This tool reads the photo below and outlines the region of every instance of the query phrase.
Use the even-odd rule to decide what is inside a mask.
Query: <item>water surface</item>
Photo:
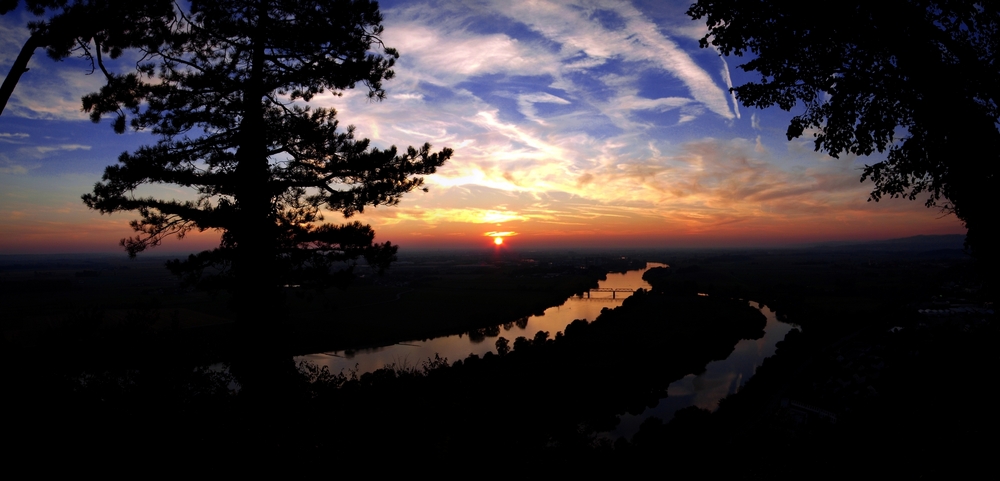
[[[305,360],[321,366],[327,366],[334,373],[356,371],[360,374],[393,364],[399,367],[419,367],[428,359],[438,355],[452,363],[473,354],[481,356],[488,352],[495,352],[495,341],[500,335],[512,342],[519,336],[531,338],[539,331],[548,331],[551,337],[576,319],[595,320],[603,309],[618,307],[632,293],[616,292],[613,299],[611,292],[591,292],[589,299],[586,295],[570,297],[561,305],[547,309],[544,313],[499,326],[488,333],[481,331],[475,336],[460,334],[369,349],[326,352],[296,357],[297,361]],[[673,418],[675,412],[691,405],[714,412],[722,398],[739,390],[766,358],[774,354],[777,342],[781,341],[789,331],[797,326],[778,321],[774,311],[761,304],[750,302],[751,307],[759,308],[766,317],[765,335],[760,339],[739,341],[727,359],[709,363],[704,372],[687,376],[670,384],[667,397],[638,415],[624,414],[618,427],[608,435],[613,439],[622,436],[631,437],[647,417],[655,416],[666,422]],[[599,282],[599,288],[651,289],[641,276],[649,269],[666,265],[648,262],[644,269],[608,274],[606,280]]]
[[[492,333],[473,336],[462,334],[441,337],[428,340],[414,341],[370,349],[325,352],[296,357],[296,361],[308,361],[320,366],[328,366],[331,372],[349,372],[355,368],[360,373],[373,371],[387,365],[418,367],[429,358],[439,355],[452,363],[473,354],[481,356],[488,352],[495,352],[495,340],[501,336],[512,342],[519,336],[531,338],[539,331],[548,331],[550,338],[576,319],[595,320],[604,308],[616,308],[631,292],[593,292],[588,296],[575,296],[568,299],[561,305],[547,309],[544,313],[502,325]],[[649,268],[666,266],[658,263],[647,263],[646,268],[620,273],[608,273],[605,280],[599,282],[598,288],[650,289],[650,285],[641,277]]]
[[[676,411],[693,405],[714,412],[718,407],[718,401],[730,394],[736,393],[753,375],[764,359],[774,354],[776,346],[795,325],[778,321],[774,311],[760,304],[750,302],[750,306],[759,307],[767,319],[764,337],[754,340],[742,340],[737,343],[733,352],[724,360],[710,362],[703,373],[691,374],[668,385],[667,397],[660,399],[656,407],[647,409],[639,415],[623,414],[617,428],[610,435],[615,439],[621,436],[631,437],[647,417],[656,416],[666,423],[673,418]]]

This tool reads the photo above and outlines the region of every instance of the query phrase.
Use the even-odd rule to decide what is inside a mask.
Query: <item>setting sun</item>
[[[504,242],[504,238],[512,236],[517,234],[516,232],[508,231],[493,231],[489,232],[485,232],[484,236],[493,237],[493,243],[497,246],[501,246]]]

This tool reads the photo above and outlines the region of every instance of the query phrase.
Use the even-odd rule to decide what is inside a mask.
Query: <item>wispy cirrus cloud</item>
[[[457,149],[454,158],[426,181],[432,193],[408,196],[398,208],[367,212],[365,217],[382,226],[420,231],[425,225],[439,234],[487,224],[485,212],[504,211],[494,224],[513,225],[525,236],[543,231],[597,235],[610,231],[621,233],[734,231],[751,226],[782,225],[863,209],[868,187],[859,183],[856,159],[831,159],[803,146],[788,144],[780,132],[763,129],[758,111],[743,121],[728,89],[733,83],[727,63],[709,50],[700,51],[694,41],[704,33],[704,26],[655,23],[646,13],[624,2],[473,1],[412,4],[386,10],[387,43],[401,50],[397,80],[388,84],[389,100],[375,105],[354,91],[327,101],[358,127],[358,133],[382,144],[404,145],[426,141]],[[773,149],[776,141],[789,147]]]
[[[858,182],[860,161],[850,158],[834,159],[815,153],[809,140],[787,143],[782,126],[788,122],[760,110],[743,117],[728,89],[744,75],[711,50],[696,46],[706,27],[682,16],[687,2],[630,2],[594,0],[464,0],[382,1],[385,44],[401,51],[393,80],[385,83],[389,99],[371,103],[363,88],[315,96],[313,106],[336,108],[342,125],[356,124],[358,137],[368,137],[379,147],[431,144],[456,149],[453,159],[426,180],[430,193],[409,193],[398,206],[367,209],[358,219],[375,224],[380,236],[466,237],[481,240],[484,232],[519,232],[518,242],[542,235],[578,238],[653,236],[753,232],[805,224],[818,232],[836,218],[839,228],[863,216],[912,216],[923,208],[918,203],[866,204],[869,187]],[[0,193],[34,180],[40,186],[56,183],[51,176],[80,158],[99,158],[108,147],[85,136],[47,135],[12,123],[0,137],[7,160],[0,162]],[[78,97],[99,87],[101,78],[88,75],[80,62],[54,63],[40,55],[5,113],[5,118],[84,119]],[[75,204],[100,175],[96,168],[66,196],[66,205]],[[0,217],[14,218],[31,211],[31,204],[8,201],[0,207]],[[0,34],[24,30],[0,17]],[[19,48],[20,37],[4,36],[0,44]],[[163,196],[182,198],[190,193],[163,189]]]
[[[5,174],[22,175],[28,173],[29,167],[9,159],[6,155],[0,154],[0,174]]]
[[[378,219],[381,224],[392,225],[404,222],[416,222],[427,225],[435,225],[445,223],[483,224],[495,224],[525,221],[550,218],[547,214],[530,213],[498,209],[465,208],[445,207],[401,207],[367,214],[368,219]]]
[[[437,21],[418,15],[403,20],[386,32],[385,41],[405,54],[398,70],[407,73],[399,77],[406,83],[412,84],[423,81],[451,86],[476,76],[492,74],[515,75],[556,75],[560,58],[527,42],[519,41],[504,34],[479,34],[460,29],[442,29],[433,24]]]
[[[13,143],[19,143],[26,139],[30,137],[30,135],[26,133],[20,132],[10,133],[12,132],[0,132],[0,142]]]
[[[92,146],[81,144],[60,144],[56,145],[37,146],[32,148],[40,154],[46,154],[57,151],[91,150]]]

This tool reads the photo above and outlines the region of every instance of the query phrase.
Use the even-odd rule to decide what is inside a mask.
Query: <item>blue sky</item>
[[[683,15],[690,2],[516,1],[380,1],[384,18],[383,42],[402,53],[383,102],[370,102],[362,89],[316,96],[311,105],[336,108],[342,125],[350,124],[379,147],[430,144],[455,149],[455,157],[427,181],[430,193],[411,192],[398,207],[369,209],[358,219],[373,225],[381,240],[422,247],[472,246],[489,241],[489,232],[508,232],[511,246],[700,246],[771,245],[827,240],[888,238],[909,235],[963,232],[958,221],[913,201],[866,202],[872,185],[859,183],[861,166],[879,159],[834,158],[813,151],[810,134],[790,142],[783,135],[792,114],[775,109],[759,110],[738,106],[727,88],[757,79],[736,68],[745,59],[720,57],[715,50],[698,48],[705,26]],[[129,215],[101,216],[86,209],[79,200],[121,152],[155,140],[146,133],[113,134],[108,125],[92,125],[81,111],[79,97],[100,87],[100,81],[79,58],[57,63],[38,53],[0,119],[0,252],[116,250],[118,239],[129,235]],[[25,15],[15,12],[0,18],[0,62],[5,73],[27,36]],[[212,246],[218,234],[209,233],[165,246],[165,250],[195,250]],[[168,186],[149,190],[160,195],[182,198],[192,193]]]

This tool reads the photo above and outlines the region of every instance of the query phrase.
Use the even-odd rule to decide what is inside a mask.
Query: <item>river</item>
[[[308,361],[320,366],[325,366],[335,373],[356,370],[358,374],[372,371],[388,365],[399,367],[419,367],[428,359],[438,355],[452,362],[474,354],[481,356],[490,351],[495,352],[496,337],[502,336],[511,341],[520,336],[532,338],[537,331],[548,331],[551,338],[575,319],[595,320],[604,308],[616,308],[631,293],[593,292],[588,296],[573,296],[560,305],[548,309],[542,314],[503,325],[491,333],[474,336],[460,334],[369,349],[326,352],[296,357],[296,361]],[[657,416],[665,422],[669,421],[677,410],[694,405],[714,412],[720,399],[739,390],[766,358],[774,354],[777,343],[796,326],[778,321],[774,312],[765,306],[750,302],[751,306],[760,309],[767,319],[764,336],[758,340],[739,340],[734,350],[726,359],[709,363],[704,372],[687,376],[670,384],[668,388],[668,397],[661,399],[657,405],[638,415],[624,414],[616,430],[609,434],[614,438],[634,435],[643,420],[651,416]],[[648,262],[646,268],[620,273],[609,273],[604,281],[599,282],[599,288],[650,289],[650,285],[641,278],[646,270],[666,265]]]
[[[495,340],[501,336],[512,342],[519,336],[531,338],[539,331],[548,331],[551,339],[575,319],[595,320],[604,308],[616,308],[630,293],[625,292],[593,292],[588,296],[572,296],[561,305],[547,309],[543,313],[500,326],[498,335],[470,336],[466,334],[451,335],[427,340],[406,342],[377,348],[326,352],[295,357],[295,361],[308,361],[321,367],[326,365],[332,373],[356,371],[360,374],[394,364],[398,367],[420,367],[424,361],[438,355],[453,362],[473,354],[481,356],[490,351],[495,352]],[[619,273],[608,273],[605,280],[599,282],[598,288],[612,288],[636,290],[640,288],[647,289],[651,287],[642,277],[646,270],[666,264],[648,263],[645,268]]]
[[[614,440],[621,436],[629,438],[638,431],[640,425],[645,419],[655,416],[668,423],[677,411],[690,406],[694,406],[714,412],[718,407],[718,402],[729,394],[736,393],[752,376],[765,359],[775,353],[777,343],[784,339],[787,333],[798,326],[779,321],[774,311],[761,304],[750,302],[751,307],[759,308],[766,317],[765,335],[761,339],[739,341],[732,352],[726,359],[710,362],[703,373],[691,374],[668,385],[667,397],[660,399],[656,407],[648,408],[638,415],[626,414],[620,416],[619,426],[607,436]]]

